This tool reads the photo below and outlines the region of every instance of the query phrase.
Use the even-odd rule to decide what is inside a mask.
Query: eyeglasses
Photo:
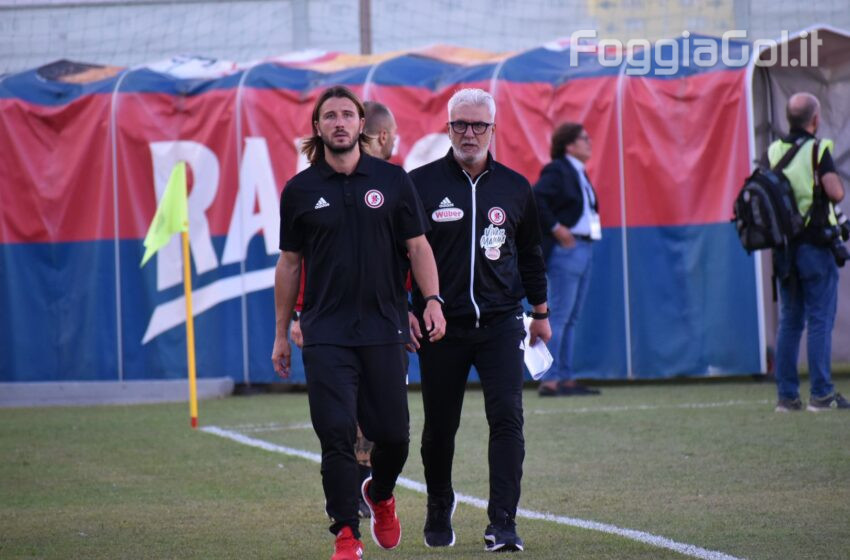
[[[472,127],[472,130],[475,135],[481,135],[485,133],[489,127],[493,125],[493,123],[481,122],[451,121],[449,124],[453,132],[460,134],[464,134],[467,130],[468,127]]]

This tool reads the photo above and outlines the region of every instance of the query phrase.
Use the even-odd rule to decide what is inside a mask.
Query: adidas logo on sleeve
[[[321,196],[314,207],[314,209],[318,209],[325,208],[330,206],[328,202],[322,197]]]

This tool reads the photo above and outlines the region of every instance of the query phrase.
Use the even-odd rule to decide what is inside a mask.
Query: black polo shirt
[[[337,173],[323,160],[296,175],[285,185],[281,197],[280,250],[302,253],[306,270],[301,324],[305,345],[325,344],[359,346],[407,342],[409,337],[405,280],[408,259],[405,241],[427,232],[427,223],[421,203],[406,172],[396,165],[363,154],[351,176]]]

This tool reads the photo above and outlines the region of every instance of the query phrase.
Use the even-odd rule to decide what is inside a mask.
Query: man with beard
[[[367,144],[363,147],[369,155],[388,161],[392,156],[397,138],[397,125],[393,114],[387,106],[379,102],[367,100],[364,104],[365,112],[365,125],[364,132],[367,138]]]
[[[371,510],[371,535],[381,548],[397,547],[402,536],[392,492],[408,455],[409,435],[404,344],[409,342],[406,293],[404,287],[407,256],[415,279],[429,299],[423,311],[423,325],[432,341],[442,338],[444,329],[434,257],[424,235],[427,226],[421,205],[408,177],[402,169],[362,153],[365,108],[349,89],[337,86],[321,93],[312,112],[313,135],[302,147],[312,165],[287,182],[281,197],[280,257],[275,272],[276,331],[272,358],[275,370],[281,377],[288,377],[291,355],[287,331],[298,292],[302,258],[306,269],[301,327],[311,421],[322,448],[321,472],[327,512],[332,520],[330,531],[336,535],[334,560],[357,560],[362,556],[358,512],[358,471],[353,448],[358,422],[367,438],[374,442],[371,476],[360,489]]]
[[[547,289],[536,204],[528,181],[518,173],[495,161],[488,151],[494,132],[496,107],[492,95],[480,89],[463,89],[454,94],[448,103],[447,131],[453,148],[442,158],[410,173],[432,225],[427,237],[433,249],[445,296],[446,336],[438,342],[423,338],[419,352],[423,403],[425,416],[421,451],[428,494],[424,539],[428,547],[453,546],[456,537],[450,522],[456,503],[451,477],[455,435],[458,429],[466,383],[471,366],[475,366],[481,382],[490,432],[488,453],[490,490],[487,514],[490,522],[483,535],[487,551],[522,551],[523,542],[516,532],[515,519],[520,493],[524,448],[522,403],[524,322],[521,301],[525,296],[533,308],[529,330],[531,345],[539,338],[546,342],[551,337],[546,299]],[[412,299],[417,316],[425,318],[428,287],[419,285],[417,277]]]
[[[364,133],[367,140],[362,146],[364,153],[385,160],[391,159],[397,136],[397,125],[393,114],[387,106],[381,103],[373,101],[364,101],[365,117]],[[355,446],[355,454],[358,464],[359,478],[361,485],[371,474],[371,452],[374,445],[362,435],[362,431],[358,425]],[[293,342],[301,349],[303,341],[300,325],[300,315],[302,304],[304,277],[304,273],[302,269],[301,282],[301,289],[290,327],[290,335]],[[372,514],[365,500],[361,497],[358,509],[360,517],[368,517]],[[418,347],[418,342],[413,340],[412,344]]]

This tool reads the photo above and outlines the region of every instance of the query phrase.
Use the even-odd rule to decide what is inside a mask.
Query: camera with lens
[[[829,246],[838,267],[843,267],[846,261],[850,260],[850,252],[844,242],[850,239],[850,221],[847,216],[843,212],[840,207],[834,205],[834,211],[837,221],[837,225],[833,227],[829,228]]]
[[[836,217],[837,221],[837,226],[840,231],[840,236],[842,240],[846,242],[846,241],[850,240],[850,220],[840,207],[836,205],[834,208],[834,213]]]

